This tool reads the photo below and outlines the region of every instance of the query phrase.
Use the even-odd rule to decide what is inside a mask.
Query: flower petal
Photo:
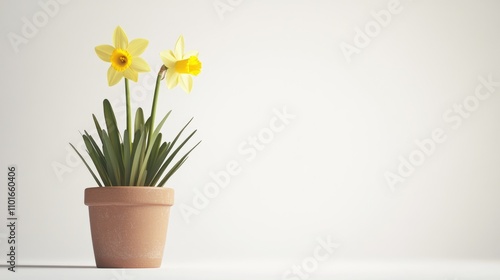
[[[97,54],[99,58],[106,62],[110,62],[110,59],[113,52],[115,48],[113,46],[109,45],[101,45],[95,47],[96,54]]]
[[[175,64],[177,60],[175,57],[174,53],[170,50],[165,50],[160,53],[160,56],[164,64],[167,68],[174,68]]]
[[[123,74],[122,73],[117,71],[111,66],[110,66],[107,73],[108,82],[109,86],[112,86],[116,84],[120,81],[123,76]]]
[[[133,39],[129,44],[127,50],[132,56],[138,56],[142,54],[148,45],[148,41],[145,39]]]
[[[172,69],[167,69],[166,76],[167,87],[170,89],[174,88],[178,84],[179,80],[179,74]]]
[[[138,81],[138,72],[133,70],[131,67],[130,67],[123,71],[123,76],[128,79],[133,81],[136,82]]]
[[[184,51],[184,39],[182,35],[180,35],[176,43],[174,51],[175,56],[178,60],[182,59]]]
[[[115,30],[114,34],[113,35],[113,40],[115,47],[115,48],[122,49],[127,49],[128,45],[128,40],[127,36],[123,30],[119,25]]]
[[[185,75],[180,75],[180,84],[181,88],[187,93],[190,93],[192,89],[193,81],[191,76],[187,74],[183,74]]]
[[[188,52],[183,54],[182,60],[183,59],[187,59],[192,56],[196,56],[197,57],[199,53],[198,51],[190,51]]]
[[[137,72],[148,72],[150,71],[150,67],[146,61],[140,57],[134,57],[133,56],[131,65],[129,67],[133,70]]]

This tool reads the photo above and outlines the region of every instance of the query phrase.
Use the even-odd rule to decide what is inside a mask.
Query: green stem
[[[154,125],[156,112],[156,108],[158,96],[160,85],[160,81],[162,80],[164,73],[165,70],[166,72],[166,68],[163,65],[159,72],[157,77],[156,82],[153,100],[152,107],[151,111],[150,124],[148,139],[148,146],[155,144],[153,143],[149,143],[151,140],[154,129]]]
[[[126,78],[124,78],[125,82],[125,87],[126,101],[126,105],[127,125],[127,130],[129,138],[128,148],[131,150],[132,146],[132,138],[131,119],[131,110],[130,97],[128,79]]]

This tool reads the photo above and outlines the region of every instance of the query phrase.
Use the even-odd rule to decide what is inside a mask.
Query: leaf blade
[[[84,163],[87,168],[90,172],[92,176],[96,182],[99,186],[99,187],[103,187],[103,186],[93,171],[87,163],[85,159],[83,157],[74,146],[70,143],[69,143],[71,146],[75,151],[80,158]]]

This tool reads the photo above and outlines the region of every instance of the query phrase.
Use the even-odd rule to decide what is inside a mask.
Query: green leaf
[[[131,151],[129,146],[125,144],[125,143],[129,143],[130,139],[129,138],[128,132],[126,129],[124,132],[124,147],[123,158],[124,171],[124,175],[122,179],[122,185],[126,185],[130,182],[131,168]]]
[[[95,126],[96,126],[96,129],[100,139],[101,139],[101,143],[102,141],[102,129],[95,115],[93,114],[92,114]]]
[[[136,186],[145,186],[145,181],[147,173],[147,170],[144,175],[144,176],[141,177],[141,175],[138,179]]]
[[[139,107],[136,112],[135,122],[134,127],[134,133],[138,131],[138,130],[142,130],[144,126],[144,117],[142,108]]]
[[[159,150],[162,139],[162,133],[159,133],[155,140],[155,141],[152,147],[151,148],[151,153],[150,157],[148,161],[148,166],[149,166],[155,162],[158,155]]]
[[[169,171],[163,179],[159,184],[158,186],[163,187],[164,185],[168,180],[184,163],[187,159],[189,154],[202,142],[200,141],[188,151]],[[186,139],[182,145],[184,145],[184,143],[189,139]],[[175,153],[179,150],[180,146],[176,151]],[[190,135],[193,135],[195,131]]]
[[[104,131],[99,123],[99,122],[97,118],[93,113],[92,115],[93,119],[96,129],[98,135],[101,143],[102,145],[102,150],[104,149],[104,145],[103,132]],[[101,178],[106,186],[108,186],[112,185],[110,176],[106,167],[106,169],[102,172],[106,174],[106,178],[101,177]],[[107,162],[103,152],[101,152],[103,165],[107,167]],[[94,146],[95,144],[95,150],[100,150],[97,144],[93,139],[91,136],[91,141]]]
[[[152,150],[152,149],[154,145],[153,144],[142,150],[143,154],[145,152],[141,158],[143,162],[140,163],[139,178],[137,178],[141,181],[146,181],[146,171],[147,163],[151,154]],[[153,133],[151,139],[147,140],[151,142],[149,143],[154,143],[159,134],[161,130],[161,128],[170,114],[171,111],[169,111],[159,124]],[[148,124],[149,122],[151,120],[148,120]]]
[[[154,170],[154,164],[159,154],[159,150],[162,138],[162,134],[160,133],[159,133],[152,147],[151,148],[151,153],[147,162],[146,170],[148,171],[148,174],[152,172],[156,172],[156,170]],[[151,176],[147,176],[145,182],[147,185]]]
[[[117,158],[116,164],[117,162],[120,173],[124,174],[124,168],[122,160],[122,156],[120,135],[115,116],[114,112],[110,103],[106,98],[103,103],[105,120],[106,122],[107,131],[110,142],[109,148],[112,148]]]
[[[195,130],[181,145],[174,153],[172,156],[170,156],[155,175],[151,182],[152,185],[156,184],[157,180],[158,181],[165,171],[169,164],[173,159],[179,150],[192,136],[197,131]],[[167,150],[166,149],[167,156],[173,148],[180,136],[193,119],[192,117],[187,123],[180,131],[174,139],[170,145],[169,143]]]
[[[163,187],[170,177],[182,166],[187,159],[189,157],[182,157],[167,173],[164,178],[158,185],[158,187]]]
[[[196,132],[198,130],[195,130],[185,139],[165,161],[153,180],[153,183],[156,183],[160,178],[165,171],[168,166],[169,165],[180,150],[190,139]],[[199,143],[195,145],[186,155],[190,153]],[[172,143],[171,148],[173,145]],[[163,182],[164,183],[167,181]]]
[[[140,130],[135,133],[133,147],[131,157],[132,161],[131,172],[129,183],[130,187],[136,185],[139,172],[140,164],[140,159],[146,136],[145,131],[146,130]]]
[[[87,163],[86,161],[74,146],[70,143],[69,143],[71,146],[73,148],[80,158],[84,163],[87,168],[98,185],[100,187],[102,187],[103,186],[95,174]]]
[[[85,135],[88,139],[93,148],[98,154],[101,161],[105,161],[105,158],[101,150],[97,144],[94,140],[92,136],[86,131],[84,131]]]
[[[91,135],[89,135],[85,130],[85,135],[82,135],[85,144],[87,148],[87,151],[93,162],[96,169],[99,174],[104,185],[109,185],[109,178],[107,175],[106,164],[106,160],[104,156],[97,145],[95,143]]]
[[[170,152],[170,151],[175,145],[175,144],[180,136],[186,128],[191,122],[193,119],[192,117],[187,123],[180,131],[169,146],[168,148],[168,152]]]
[[[148,164],[148,169],[147,167],[148,172],[148,176],[146,180],[146,184],[149,185],[153,185],[151,182],[154,177],[158,172],[161,167],[161,166],[168,154],[167,149],[170,143],[163,142],[162,144],[157,151],[156,159],[150,164]]]
[[[107,159],[106,164],[107,172],[111,180],[111,184],[112,186],[116,186],[120,185],[121,180],[121,176],[120,170],[121,170],[117,155],[115,154],[113,144],[112,146],[111,141],[105,130],[102,131],[104,143],[103,144],[103,151],[106,158]]]

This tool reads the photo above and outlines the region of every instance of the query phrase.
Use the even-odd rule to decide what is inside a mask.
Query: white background
[[[106,80],[107,65],[95,55],[94,46],[111,43],[112,31],[120,24],[130,39],[145,38],[151,42],[143,56],[155,70],[139,76],[139,83],[131,85],[134,110],[140,105],[149,115],[155,71],[161,66],[159,51],[173,48],[178,36],[184,34],[187,50],[199,50],[203,68],[189,96],[179,88],[169,91],[163,81],[158,107],[158,117],[173,109],[164,131],[171,136],[193,115],[192,129],[198,129],[195,139],[204,141],[168,185],[176,190],[164,258],[164,268],[153,275],[178,275],[179,279],[229,276],[231,271],[262,273],[266,279],[280,279],[291,266],[312,257],[318,238],[335,240],[340,246],[309,275],[318,279],[345,264],[410,263],[471,262],[497,263],[500,257],[500,122],[500,86],[493,87],[489,96],[480,100],[473,96],[480,83],[479,77],[500,82],[500,1],[298,1],[213,1],[4,1],[0,2],[0,35],[1,134],[0,163],[4,185],[0,194],[1,218],[6,214],[6,167],[14,163],[18,168],[18,260],[21,265],[94,266],[87,209],[83,202],[83,190],[95,184],[83,164],[76,158],[68,143],[81,144],[79,131],[93,130],[92,113],[102,118],[102,100],[107,97],[120,113],[119,122],[123,123],[124,92],[122,83],[110,88]],[[213,179],[209,174],[222,172],[229,162],[237,162],[240,171],[199,213],[188,217],[182,214],[183,205],[193,207],[193,200]],[[397,174],[402,160],[420,153],[416,141],[430,138],[436,129],[442,132],[444,141],[436,144],[408,176],[391,188],[385,177],[388,171]],[[438,279],[470,279],[485,269],[461,272],[462,265],[451,265],[426,275]],[[270,122],[283,110],[294,117],[269,136]],[[373,17],[393,4],[397,12],[381,26]],[[6,226],[0,227],[0,254],[7,254]],[[96,280],[129,277],[98,271]],[[357,29],[366,34],[367,27],[371,34],[364,46]],[[252,148],[250,138],[258,137],[262,150]],[[347,44],[358,51],[347,55],[341,48]],[[452,110],[466,102],[463,117]],[[142,278],[141,271],[129,271],[130,277]],[[31,280],[29,272],[15,276]],[[257,152],[252,158],[248,152],[248,148]],[[360,271],[355,264],[351,272]]]

